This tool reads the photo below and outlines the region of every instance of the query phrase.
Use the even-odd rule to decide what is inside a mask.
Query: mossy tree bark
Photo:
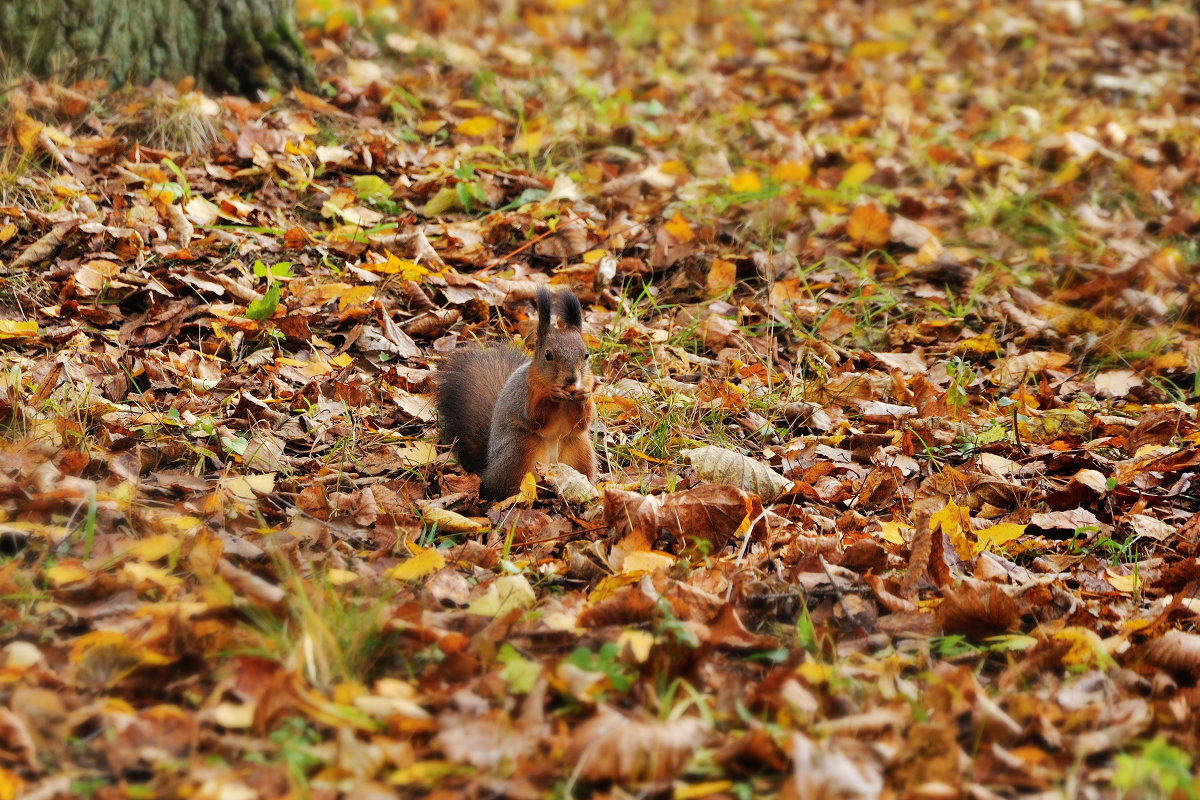
[[[192,75],[203,88],[247,95],[261,88],[285,88],[293,84],[311,86],[314,82],[312,67],[295,27],[293,0],[51,0],[0,0],[0,70],[10,76],[24,71],[64,83],[83,78],[106,77],[113,86],[128,83],[143,84],[160,77],[173,82]]]

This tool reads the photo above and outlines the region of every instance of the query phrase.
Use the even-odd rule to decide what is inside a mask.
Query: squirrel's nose
[[[577,381],[577,376],[573,375],[569,375],[564,378],[563,383],[564,387],[570,387],[575,385]]]

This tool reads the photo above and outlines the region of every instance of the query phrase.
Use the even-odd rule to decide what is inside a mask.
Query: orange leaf
[[[663,225],[666,230],[678,243],[686,243],[691,241],[696,237],[686,219],[677,211],[674,216]]]
[[[891,222],[887,215],[874,205],[864,204],[855,208],[851,214],[846,224],[846,233],[853,242],[861,248],[866,249],[881,247],[888,242]]]
[[[709,270],[706,283],[710,294],[719,294],[732,288],[736,280],[737,266],[732,262],[721,259],[714,259]]]
[[[792,182],[797,183],[805,181],[811,175],[811,168],[807,163],[794,161],[784,161],[774,166],[770,173],[771,178],[783,182]]]

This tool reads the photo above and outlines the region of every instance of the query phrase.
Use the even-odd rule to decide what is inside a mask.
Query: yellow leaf
[[[664,224],[664,227],[667,231],[677,242],[686,243],[693,240],[695,236],[687,220],[682,215],[678,210],[673,217]]]
[[[634,456],[643,460],[654,463],[668,463],[668,460],[654,457],[637,449],[630,448],[629,453]]]
[[[443,568],[446,563],[443,554],[435,548],[428,548],[404,562],[395,566],[387,573],[389,577],[399,580],[414,580],[425,577]]]
[[[93,574],[78,563],[64,562],[55,565],[46,570],[46,578],[53,588],[60,588],[64,586],[86,580]]]
[[[1076,179],[1082,174],[1082,170],[1078,163],[1072,161],[1067,164],[1056,173],[1052,178],[1052,182],[1056,185],[1062,185],[1070,182]]]
[[[342,353],[329,359],[327,363],[336,368],[343,368],[351,365],[354,361],[353,357],[346,353]]]
[[[626,555],[621,566],[621,573],[652,572],[660,568],[668,568],[674,565],[676,559],[669,554],[653,551],[634,551]]]
[[[1070,643],[1070,650],[1062,657],[1062,663],[1067,666],[1089,665],[1107,658],[1102,639],[1098,634],[1087,628],[1073,626],[1064,629],[1054,634],[1052,638],[1059,641]]]
[[[637,663],[643,663],[648,660],[656,640],[651,632],[634,629],[624,629],[618,637],[617,644],[623,651],[626,646]]]
[[[388,782],[393,785],[406,786],[412,785],[427,786],[439,783],[443,777],[447,777],[462,769],[457,763],[435,760],[424,760],[398,769],[389,775]]]
[[[402,280],[417,280],[429,274],[429,270],[423,266],[412,261],[395,255],[389,251],[386,262],[378,262],[364,265],[365,268],[373,272],[384,274],[398,274]]]
[[[1115,571],[1111,566],[1105,569],[1105,580],[1115,589],[1122,594],[1128,596],[1133,596],[1138,590],[1140,583],[1137,572],[1131,572],[1127,574],[1121,574]]]
[[[729,780],[716,780],[706,782],[691,784],[676,783],[672,792],[672,800],[700,800],[704,798],[726,796],[731,796],[730,790],[734,784]]]
[[[421,133],[427,135],[431,135],[439,130],[446,125],[446,121],[441,119],[429,119],[421,122],[416,125],[416,129]]]
[[[865,59],[878,59],[887,55],[903,53],[909,48],[904,41],[894,40],[885,40],[881,41],[858,41],[851,48],[851,57]]]
[[[834,674],[834,667],[811,660],[807,660],[794,669],[798,675],[806,680],[811,686],[818,686],[828,681]]]
[[[470,613],[493,617],[499,616],[515,608],[531,608],[536,602],[536,596],[525,575],[504,575],[496,579],[487,589],[486,593],[469,604],[466,611]]]
[[[19,338],[31,338],[38,336],[38,324],[33,321],[9,320],[0,320],[0,339]]]
[[[888,244],[891,222],[887,215],[877,207],[871,204],[864,204],[855,208],[851,214],[846,224],[846,232],[850,239],[861,248],[866,249],[878,248]]]
[[[402,467],[419,467],[426,466],[434,462],[438,456],[437,446],[433,442],[423,441],[416,441],[405,447],[395,450],[393,456]]]
[[[490,132],[497,126],[497,122],[494,118],[487,116],[475,116],[459,123],[456,127],[457,132],[464,135],[480,137],[485,135]]]
[[[179,585],[183,582],[180,577],[171,575],[160,567],[151,564],[132,562],[124,565],[122,570],[131,580],[135,586],[144,582],[148,582],[164,588],[172,588]]]
[[[953,350],[955,355],[989,355],[999,353],[999,345],[994,336],[988,332],[967,339],[954,345]]]
[[[983,529],[977,532],[978,537],[985,549],[996,550],[1002,545],[1017,539],[1024,534],[1027,526],[1014,523],[999,523],[989,528]]]
[[[761,190],[762,186],[761,179],[757,173],[751,170],[745,170],[729,177],[728,181],[731,191],[738,193],[747,192],[756,192]]]
[[[72,643],[70,660],[78,665],[91,655],[101,651],[110,650],[135,659],[139,664],[156,665],[170,663],[171,659],[153,651],[134,641],[124,634],[116,631],[99,630],[83,634]]]
[[[0,244],[3,244],[15,236],[17,229],[14,223],[9,223],[0,228]]]
[[[360,305],[365,303],[373,297],[374,287],[369,285],[349,287],[338,296],[339,304],[339,311],[343,311],[350,306]]]
[[[969,509],[957,506],[953,501],[949,501],[940,511],[932,515],[929,522],[931,531],[939,529],[946,535],[953,545],[959,557],[965,561],[972,559],[982,551],[982,546],[971,531],[969,519]]]
[[[335,586],[340,586],[348,584],[358,580],[359,576],[355,573],[351,571],[337,568],[332,568],[328,571],[327,576],[331,584]]]
[[[182,533],[189,533],[204,523],[200,518],[190,515],[172,514],[168,514],[161,517],[155,518],[156,525]]]
[[[25,785],[25,781],[16,774],[0,766],[0,800],[15,800],[20,796]]]
[[[439,532],[456,533],[476,533],[486,530],[488,526],[485,522],[481,522],[449,510],[430,505],[421,508],[421,512],[424,522],[430,526],[436,526]]]
[[[526,472],[521,481],[518,494],[521,502],[532,503],[536,501],[537,497],[537,488],[536,479],[532,472]]]
[[[873,176],[876,170],[872,164],[865,162],[858,162],[849,167],[844,174],[841,183],[848,186],[856,186],[860,185]]]
[[[799,183],[805,181],[811,174],[811,169],[809,164],[803,162],[791,161],[785,161],[777,164],[773,167],[770,173],[770,177],[775,180],[782,182]]]
[[[1159,356],[1154,359],[1152,366],[1155,371],[1178,370],[1187,369],[1189,364],[1187,357],[1182,352],[1174,351]]]
[[[881,524],[880,537],[890,544],[903,545],[906,541],[901,531],[912,531],[911,526],[903,525],[894,521],[889,521]]]
[[[258,495],[270,493],[275,487],[275,473],[245,475],[233,478],[224,483],[223,487],[226,493],[235,498],[250,501],[256,501]]]
[[[684,175],[689,175],[689,171],[686,165],[681,161],[676,159],[666,161],[657,166],[659,171],[665,174],[677,176]]]
[[[598,262],[608,254],[608,251],[604,249],[593,249],[584,253],[581,258],[584,263],[589,264],[594,264]]]
[[[541,150],[544,133],[542,129],[528,131],[520,134],[515,137],[510,149],[512,153],[517,154],[535,153]]]
[[[23,112],[18,111],[14,115],[14,123],[15,133],[18,141],[26,152],[33,150],[38,144],[38,136],[44,127],[44,125]]]
[[[139,541],[123,553],[139,561],[150,562],[164,558],[177,551],[179,547],[179,540],[171,534],[158,534]]]

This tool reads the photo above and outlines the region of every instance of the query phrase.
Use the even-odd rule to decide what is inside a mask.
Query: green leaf
[[[529,694],[542,670],[542,666],[539,662],[524,658],[512,645],[505,643],[501,648],[497,656],[497,660],[504,665],[503,676],[512,694]]]
[[[389,184],[376,175],[362,175],[354,177],[352,182],[354,194],[359,200],[377,203],[391,199],[392,189]]]
[[[422,211],[424,216],[436,216],[455,208],[461,208],[462,204],[457,191],[454,187],[444,186],[427,202]]]
[[[254,274],[259,277],[265,277],[268,273],[274,277],[289,278],[293,277],[290,262],[284,261],[269,266],[260,260],[256,260],[253,265]]]
[[[266,319],[273,315],[280,298],[280,292],[278,284],[272,284],[263,297],[250,303],[244,315],[249,319],[259,321]]]
[[[182,196],[185,200],[191,197],[190,187],[182,171],[176,163],[168,157],[164,157],[161,163],[164,165],[177,177]]]

